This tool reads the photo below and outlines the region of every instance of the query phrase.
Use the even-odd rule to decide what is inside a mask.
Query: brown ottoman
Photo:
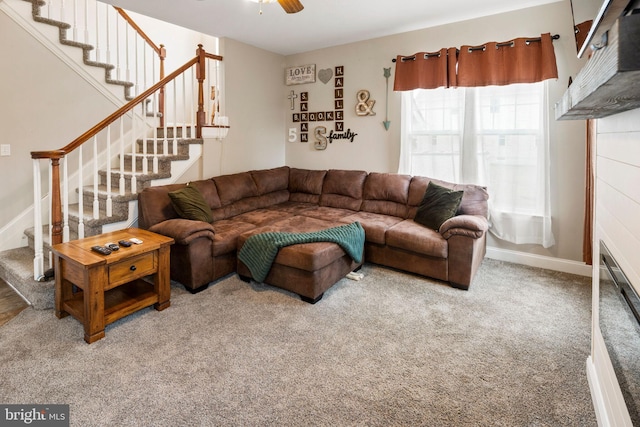
[[[357,263],[336,243],[328,242],[315,242],[287,246],[280,249],[268,274],[263,282],[299,294],[302,300],[313,304],[321,299],[325,291],[350,272],[360,268],[363,262]],[[267,232],[309,232],[322,230],[344,224],[338,224],[328,221],[300,216],[295,216],[270,225],[245,232],[238,237],[238,250],[240,250],[248,238],[255,234]],[[240,277],[247,282],[253,278],[249,268],[238,258],[237,265],[237,271]]]

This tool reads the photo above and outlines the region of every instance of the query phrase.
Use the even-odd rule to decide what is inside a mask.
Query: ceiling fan
[[[277,0],[286,13],[291,14],[296,13],[302,11],[304,7],[299,0]],[[271,3],[276,0],[257,0],[261,5],[264,3]]]
[[[285,12],[290,14],[299,12],[304,9],[304,7],[299,0],[278,0],[278,2],[285,11]]]

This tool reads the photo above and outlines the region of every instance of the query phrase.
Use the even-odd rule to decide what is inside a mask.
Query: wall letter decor
[[[375,103],[375,100],[370,100],[370,94],[368,90],[359,90],[357,93],[358,104],[356,105],[355,110],[356,114],[359,116],[375,115],[376,113],[372,110]]]

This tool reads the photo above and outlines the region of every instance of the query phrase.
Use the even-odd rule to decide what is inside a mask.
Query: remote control
[[[121,246],[125,247],[129,247],[133,244],[129,241],[125,240],[121,240],[117,243]]]
[[[105,244],[105,247],[109,248],[111,251],[115,251],[119,250],[119,246],[114,243],[110,242]]]
[[[108,248],[96,245],[91,247],[91,250],[101,254],[102,255],[108,255],[112,253],[112,251]]]
[[[134,243],[136,244],[140,244],[144,242],[143,241],[139,239],[135,238],[130,238],[129,240]]]

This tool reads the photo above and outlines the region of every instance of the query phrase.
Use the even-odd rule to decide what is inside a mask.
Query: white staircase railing
[[[45,258],[49,258],[49,269],[52,257],[45,253],[44,226],[48,221],[49,243],[54,244],[85,236],[89,227],[99,226],[105,217],[115,221],[127,219],[123,209],[141,188],[141,181],[164,177],[170,173],[166,164],[173,158],[182,154],[180,140],[201,138],[201,128],[206,125],[206,117],[213,116],[205,111],[204,88],[218,87],[219,64],[222,58],[205,52],[199,44],[196,56],[181,67],[156,83],[62,149],[50,151],[32,152],[34,188],[34,250],[34,277],[37,281],[45,272]],[[50,179],[43,180],[44,171]]]

